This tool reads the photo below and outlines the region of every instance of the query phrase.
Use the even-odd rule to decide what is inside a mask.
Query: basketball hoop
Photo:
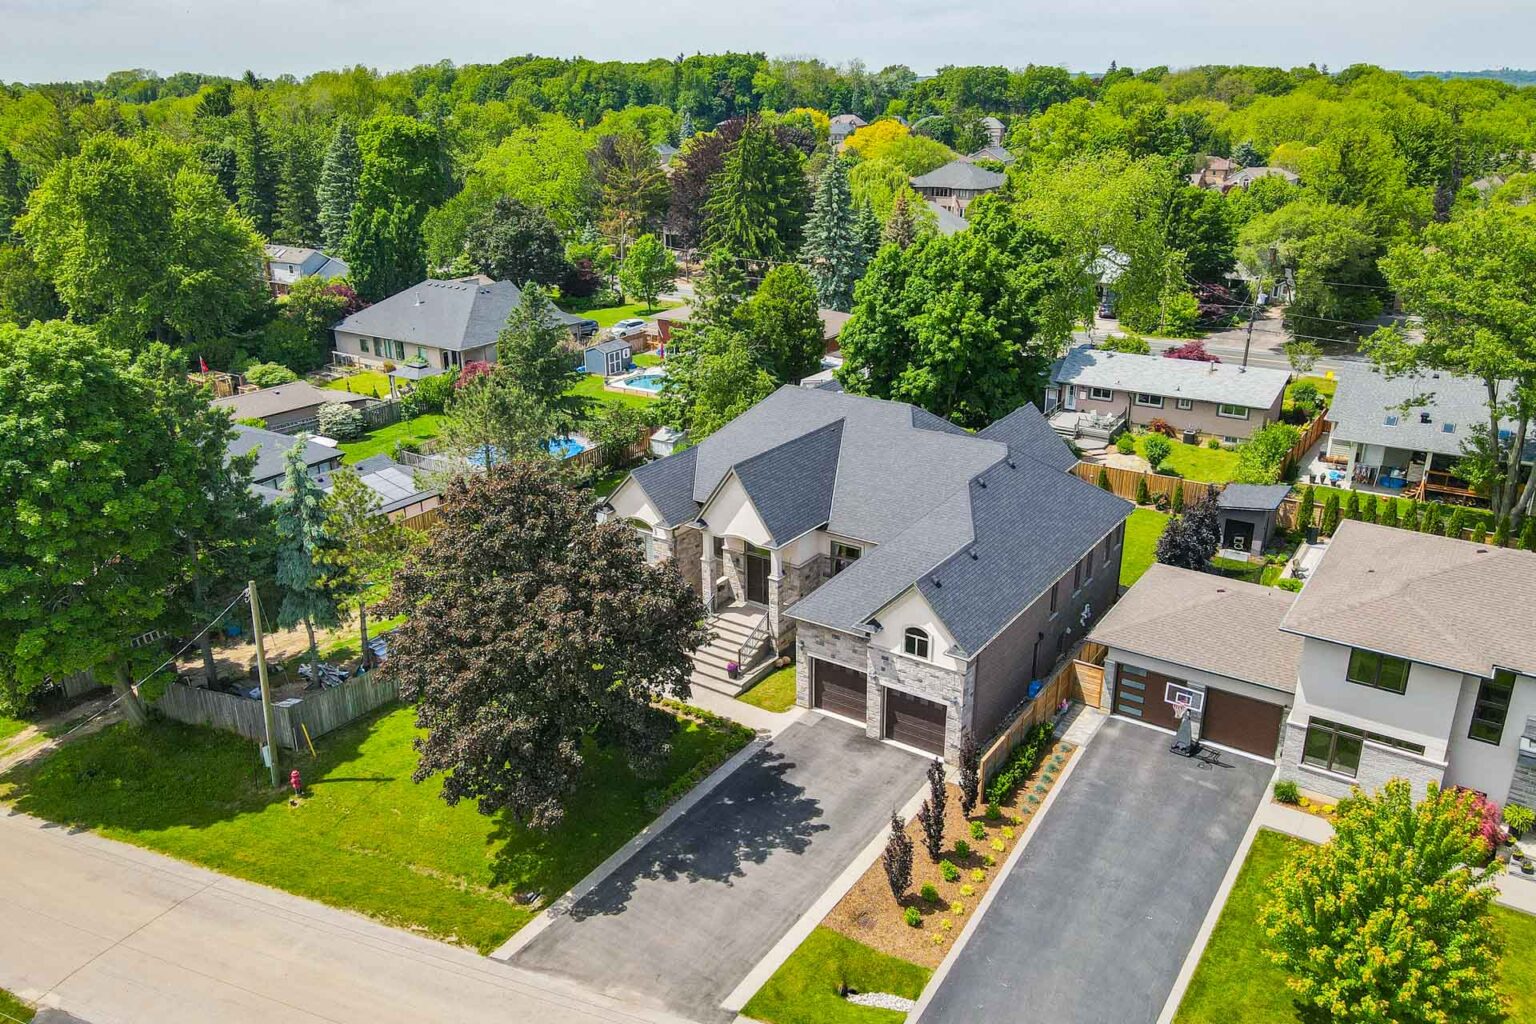
[[[1175,719],[1182,721],[1188,714],[1192,707],[1192,699],[1190,695],[1186,693],[1179,693],[1174,696],[1173,706]]]

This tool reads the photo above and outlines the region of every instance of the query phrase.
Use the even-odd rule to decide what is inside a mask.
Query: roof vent
[[[980,488],[985,489],[987,485],[986,478],[978,476],[976,480],[977,486]]]
[[[930,577],[930,581],[933,587],[938,588],[942,585],[940,578],[935,574]]]
[[[1017,462],[1010,454],[1005,460],[1008,467],[1012,469],[1017,469]]]
[[[1432,422],[1432,417],[1430,411],[1424,410],[1419,413],[1419,420],[1421,424],[1428,424]]]
[[[975,561],[979,559],[979,554],[976,548],[973,545],[969,550],[969,555],[971,560]]]
[[[1476,548],[1476,553],[1480,554],[1484,554],[1488,553],[1488,548]]]

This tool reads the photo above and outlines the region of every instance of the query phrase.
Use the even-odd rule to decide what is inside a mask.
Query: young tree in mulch
[[[947,803],[947,789],[945,781],[945,773],[943,761],[935,757],[929,764],[926,774],[930,792],[930,799],[938,815],[940,822],[944,820]]]
[[[980,785],[980,749],[969,729],[962,730],[959,757],[958,785],[961,792],[961,803],[962,813],[969,819],[978,801]]]
[[[912,881],[914,850],[913,845],[899,816],[893,811],[890,824],[890,834],[882,858],[883,867],[894,899],[899,903],[904,897]]]
[[[525,826],[546,830],[559,824],[584,771],[584,744],[593,741],[624,753],[635,772],[652,775],[666,763],[676,722],[654,704],[662,697],[688,698],[692,652],[708,640],[703,604],[684,579],[670,566],[648,564],[628,525],[592,522],[590,496],[567,485],[556,467],[544,460],[508,462],[482,476],[454,479],[446,489],[437,527],[396,575],[388,610],[408,617],[393,634],[387,671],[399,682],[402,700],[416,705],[420,761],[413,778],[444,777],[442,796],[451,805],[469,797],[487,815],[505,811]]]
[[[1358,795],[1340,803],[1333,840],[1299,854],[1283,867],[1260,918],[1271,960],[1287,971],[1298,1019],[1305,1024],[1377,1022],[1487,1024],[1507,1018],[1498,987],[1499,939],[1487,918],[1500,865],[1489,861],[1476,795],[1431,785],[1416,805],[1409,782],[1395,778],[1373,795]]]
[[[925,799],[918,812],[917,816],[923,835],[924,846],[932,862],[938,863],[944,852],[944,815],[942,806],[936,810],[931,799]]]

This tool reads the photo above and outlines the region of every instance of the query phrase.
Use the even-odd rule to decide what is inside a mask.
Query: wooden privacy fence
[[[1101,705],[1103,672],[1100,666],[1107,652],[1103,646],[1083,640],[1055,670],[1049,680],[1032,700],[1028,701],[996,737],[983,754],[980,763],[980,772],[984,785],[1003,767],[1013,749],[1023,742],[1031,727],[1052,717],[1063,700],[1074,699],[1097,707]],[[1079,666],[1097,670],[1096,679],[1089,671],[1087,680],[1094,688],[1091,701],[1081,684],[1085,681],[1079,674]]]
[[[346,682],[341,686],[309,694],[286,706],[274,704],[274,740],[280,748],[305,749],[304,728],[312,739],[338,729],[383,705],[398,699],[398,690],[394,683],[376,672]],[[155,705],[166,717],[189,724],[204,725],[236,733],[259,743],[266,743],[261,702],[220,692],[177,684],[170,687]]]
[[[1163,474],[1145,473],[1129,469],[1079,462],[1072,468],[1075,474],[1089,483],[1098,484],[1101,469],[1107,474],[1111,491],[1118,496],[1132,501],[1136,499],[1139,482],[1145,478],[1150,495],[1155,499],[1160,494],[1168,497],[1171,502],[1175,490],[1181,487],[1184,491],[1184,501],[1186,505],[1192,504],[1201,498],[1211,484]]]
[[[1297,466],[1305,455],[1322,437],[1327,432],[1328,422],[1323,414],[1319,414],[1310,423],[1303,427],[1299,439],[1287,455],[1282,465],[1281,477],[1285,477],[1293,467]]]

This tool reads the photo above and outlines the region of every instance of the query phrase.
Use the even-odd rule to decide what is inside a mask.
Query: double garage
[[[1286,712],[1283,694],[1275,690],[1271,701],[1206,682],[1171,675],[1129,660],[1116,662],[1113,709],[1115,714],[1168,730],[1178,729],[1178,705],[1184,701],[1198,724],[1200,740],[1272,760],[1277,754]],[[1229,686],[1242,686],[1251,692],[1257,688],[1240,680],[1228,680]],[[1123,654],[1128,660],[1136,656]]]
[[[890,688],[884,688],[884,719],[881,725],[881,737],[942,756],[944,751],[947,709],[944,704],[924,699]],[[862,723],[867,721],[870,683],[866,672],[821,659],[810,659],[812,706]]]

